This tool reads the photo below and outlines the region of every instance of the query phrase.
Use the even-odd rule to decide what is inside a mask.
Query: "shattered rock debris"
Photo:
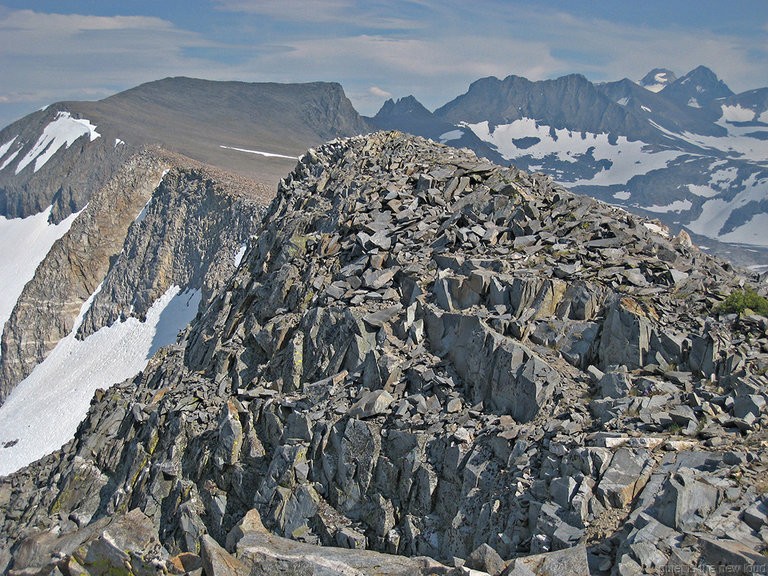
[[[468,153],[394,131],[335,141],[306,153],[282,184],[239,268],[223,288],[214,292],[178,344],[162,349],[139,377],[97,394],[76,438],[60,451],[0,481],[0,566],[16,574],[103,574],[113,567],[135,573],[276,574],[634,574],[738,564],[754,572],[768,563],[767,409],[768,318],[713,313],[712,308],[731,290],[755,280],[681,241],[658,235],[640,217],[564,190],[546,176],[493,165]]]

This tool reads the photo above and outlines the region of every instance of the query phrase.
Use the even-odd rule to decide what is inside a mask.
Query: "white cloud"
[[[380,98],[391,98],[392,94],[376,86],[371,86],[369,89],[369,93],[374,96]]]

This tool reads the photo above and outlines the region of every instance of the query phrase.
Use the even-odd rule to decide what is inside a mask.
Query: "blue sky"
[[[580,72],[593,81],[638,79],[653,67],[668,67],[680,76],[700,64],[710,67],[736,92],[768,85],[768,0],[647,0],[643,2],[592,0],[414,0],[376,1],[336,0],[76,0],[40,1],[0,0],[0,127],[44,105],[61,100],[96,100],[147,81],[180,75],[222,80],[301,82],[323,80],[340,82],[355,106],[362,114],[374,114],[387,98],[412,94],[432,110],[464,92],[472,81],[487,76],[521,75],[536,80]]]

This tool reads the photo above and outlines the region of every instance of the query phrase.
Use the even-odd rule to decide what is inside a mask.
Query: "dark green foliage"
[[[720,313],[741,313],[748,309],[757,314],[768,316],[768,299],[760,295],[748,285],[744,290],[737,290],[728,296],[724,301],[714,308],[714,311]]]

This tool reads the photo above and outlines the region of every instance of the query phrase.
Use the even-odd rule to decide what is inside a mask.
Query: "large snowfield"
[[[199,290],[180,293],[180,288],[174,285],[152,305],[144,322],[131,318],[100,330],[80,342],[74,335],[99,288],[83,306],[73,329],[32,373],[14,389],[0,409],[0,475],[6,475],[56,450],[73,437],[79,424],[86,414],[93,394],[98,387],[104,389],[134,376],[146,367],[147,361],[159,348],[175,341],[179,330],[183,329],[195,316],[201,297]]]
[[[33,278],[36,268],[43,260],[55,242],[65,234],[79,213],[72,214],[58,224],[54,225],[49,223],[52,207],[45,211],[26,218],[7,219],[0,215],[0,287],[0,334],[26,284]]]
[[[475,124],[466,124],[480,139],[494,146],[505,159],[512,161],[517,157],[530,155],[534,158],[543,159],[552,154],[561,161],[576,163],[579,157],[590,152],[595,160],[609,160],[612,164],[610,170],[602,170],[589,179],[585,179],[572,182],[564,181],[572,186],[587,185],[595,185],[606,186],[626,183],[634,176],[647,173],[653,170],[664,168],[681,153],[674,151],[651,152],[643,141],[629,141],[624,135],[618,138],[616,144],[610,144],[608,134],[598,134],[575,132],[565,129],[554,130],[555,138],[551,134],[551,127],[530,118],[523,118],[508,124],[498,125],[491,130],[487,121]],[[535,144],[523,149],[517,147],[514,141],[525,138],[536,138],[540,140]]]

